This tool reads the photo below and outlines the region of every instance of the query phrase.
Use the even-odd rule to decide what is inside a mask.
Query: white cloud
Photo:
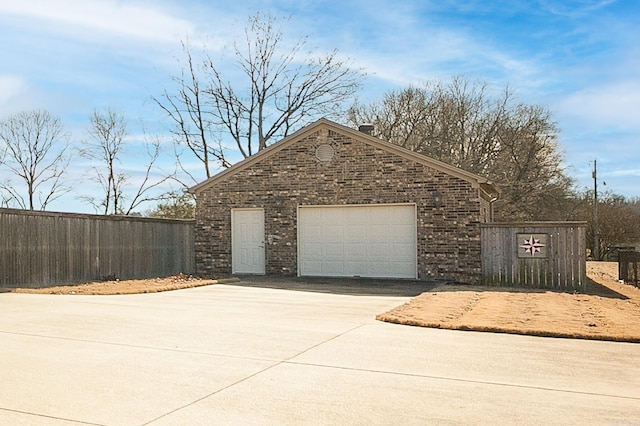
[[[456,75],[465,75],[472,79],[492,80],[500,86],[506,84],[515,85],[520,88],[538,85],[537,69],[531,61],[513,56],[481,41],[473,40],[471,35],[442,29],[438,30],[431,29],[431,33],[422,37],[412,45],[407,45],[383,51],[373,49],[359,53],[355,63],[377,78],[397,86],[405,87],[411,84],[416,85],[431,80],[447,80]]]
[[[315,40],[321,39],[326,46],[337,47],[345,54],[353,58],[356,66],[365,69],[368,74],[390,86],[405,87],[410,84],[417,84],[429,80],[445,80],[457,75],[467,75],[472,78],[492,79],[501,84],[511,83],[520,86],[525,83],[529,86],[537,86],[539,77],[532,78],[538,71],[531,56],[524,53],[504,50],[489,34],[480,33],[474,26],[451,25],[448,10],[443,18],[441,12],[450,8],[419,2],[396,3],[391,9],[385,1],[361,6],[357,19],[342,15],[313,14],[313,19],[318,19],[323,25],[315,25],[316,31],[310,35]],[[309,28],[314,27],[303,17],[301,22]]]
[[[559,104],[562,115],[576,117],[582,121],[585,126],[609,126],[621,129],[633,129],[640,130],[640,122],[637,117],[640,109],[640,82],[633,80],[625,80],[586,89],[575,93],[567,97]]]
[[[25,100],[27,97],[26,95],[29,91],[29,85],[24,77],[13,75],[0,75],[0,118],[23,109],[26,105]]]
[[[562,2],[546,0],[540,0],[541,5],[551,13],[557,15],[569,17],[576,17],[581,15],[599,10],[615,2],[617,0],[565,0]]]
[[[610,172],[610,175],[616,177],[640,177],[640,169],[636,168],[632,168],[630,169],[618,170],[614,170]]]
[[[12,75],[0,75],[0,105],[10,101],[21,93],[27,89],[27,84],[23,77]]]
[[[21,18],[36,19],[55,25],[58,31],[73,32],[84,31],[87,37],[91,37],[91,31],[97,31],[123,37],[160,42],[175,42],[176,35],[181,37],[194,31],[194,26],[189,21],[172,16],[169,12],[152,6],[152,3],[138,3],[109,0],[57,0],[53,3],[49,0],[24,0],[17,2],[0,2],[0,14],[4,15],[16,16]]]

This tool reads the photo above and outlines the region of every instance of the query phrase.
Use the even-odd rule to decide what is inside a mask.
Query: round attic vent
[[[316,148],[315,155],[318,160],[324,162],[331,161],[335,154],[335,149],[329,144],[325,143],[320,145]]]

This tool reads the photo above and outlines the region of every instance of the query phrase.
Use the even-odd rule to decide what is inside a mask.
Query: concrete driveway
[[[410,299],[404,292],[351,291],[323,286],[323,293],[273,284],[266,289],[253,280],[246,285],[220,285],[155,294],[120,296],[73,296],[0,294],[0,425],[60,425],[309,424],[411,425],[488,423],[497,424],[640,424],[640,345],[415,328],[378,322],[373,317]]]

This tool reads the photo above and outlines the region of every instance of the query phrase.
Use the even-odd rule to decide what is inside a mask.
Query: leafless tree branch
[[[375,135],[381,138],[480,175],[487,176],[499,185],[502,190],[501,200],[496,204],[496,214],[502,220],[562,219],[564,202],[572,188],[572,181],[564,171],[562,154],[557,143],[558,130],[548,111],[540,106],[517,103],[508,87],[500,94],[492,95],[486,83],[456,77],[448,84],[428,83],[423,87],[414,87],[389,93],[379,102],[368,105],[355,104],[349,111],[349,121],[354,125],[369,122],[375,124]]]
[[[322,117],[334,118],[341,117],[345,110],[344,105],[358,91],[363,72],[353,69],[348,60],[341,60],[336,50],[320,57],[304,51],[307,41],[306,36],[288,46],[277,19],[270,15],[258,13],[250,17],[242,39],[232,43],[235,66],[241,76],[231,79],[205,49],[202,62],[198,62],[187,42],[182,43],[183,58],[181,75],[174,78],[175,86],[172,90],[165,90],[161,96],[152,98],[171,120],[177,144],[184,146],[185,150],[174,150],[178,154],[191,153],[203,166],[207,179],[212,175],[211,164],[215,161],[222,167],[230,167],[225,150],[227,135],[241,155],[246,158],[262,150],[276,139],[285,137],[310,120]],[[178,168],[186,172],[182,158],[177,158]],[[194,174],[189,172],[186,177],[193,178]]]
[[[127,122],[121,114],[110,109],[103,111],[95,111],[91,117],[88,132],[91,138],[85,142],[80,152],[82,156],[95,162],[89,177],[103,189],[100,197],[90,196],[80,197],[96,208],[102,210],[103,214],[130,214],[143,203],[159,199],[163,196],[153,194],[153,190],[159,187],[168,181],[175,178],[175,172],[169,173],[161,171],[161,177],[153,178],[153,172],[158,170],[157,163],[161,150],[161,146],[158,140],[150,142],[145,140],[144,145],[147,152],[148,160],[145,164],[145,171],[142,181],[134,189],[134,193],[129,196],[131,176],[120,170],[121,157],[128,151],[125,141],[127,134]]]
[[[215,125],[209,116],[206,104],[206,95],[200,87],[199,69],[194,62],[194,58],[188,43],[182,42],[182,48],[185,63],[180,76],[172,78],[177,87],[175,93],[165,90],[161,96],[152,98],[157,105],[165,112],[173,124],[172,131],[177,145],[184,146],[202,163],[208,179],[211,175],[210,164],[212,160],[217,161],[221,167],[229,167],[230,163],[226,160],[224,151],[219,143],[215,144]]]
[[[50,203],[71,190],[61,179],[66,170],[70,160],[68,136],[64,132],[59,119],[44,110],[34,110],[15,114],[0,122],[0,141],[4,147],[2,152],[3,164],[13,175],[17,176],[26,187],[24,192],[14,186],[8,181],[0,186],[4,190],[3,199],[4,204],[17,203],[20,208],[34,210],[38,202],[40,210],[45,210]]]

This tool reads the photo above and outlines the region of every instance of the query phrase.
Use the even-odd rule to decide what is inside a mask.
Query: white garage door
[[[298,212],[299,272],[301,276],[367,277],[416,278],[416,210],[414,205],[372,205],[368,206],[300,207]]]

